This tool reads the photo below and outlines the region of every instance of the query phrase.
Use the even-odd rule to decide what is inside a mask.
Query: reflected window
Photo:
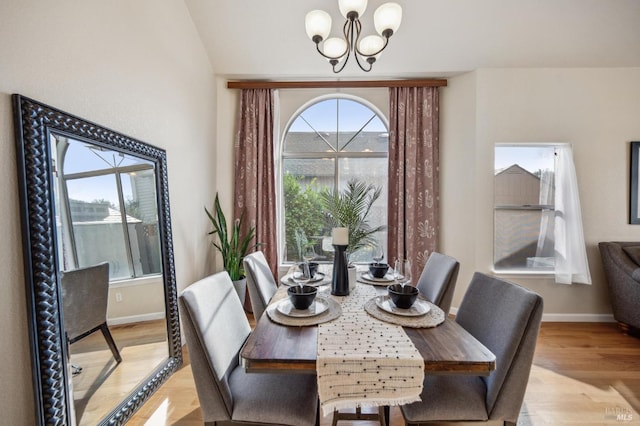
[[[61,231],[59,237],[62,249],[60,256],[62,269],[66,270],[90,266],[105,261],[109,262],[110,280],[129,279],[162,273],[159,237],[155,175],[152,163],[114,151],[103,149],[91,144],[54,135],[52,141],[57,152],[56,171],[58,188],[56,212]]]
[[[301,248],[306,245],[312,245],[319,261],[332,261],[331,231],[324,218],[319,194],[323,189],[344,188],[349,180],[356,179],[382,188],[382,195],[375,203],[370,213],[370,224],[374,227],[387,224],[388,148],[388,129],[381,115],[363,101],[349,97],[334,97],[317,101],[305,108],[292,118],[283,139],[281,186],[284,214],[280,246],[284,248],[282,256],[284,262],[301,261]],[[351,254],[350,261],[371,261],[372,248],[368,247]],[[386,230],[374,237],[384,248],[388,242]]]

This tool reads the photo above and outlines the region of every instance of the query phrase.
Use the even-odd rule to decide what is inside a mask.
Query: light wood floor
[[[530,378],[518,425],[581,425],[640,425],[640,338],[633,337],[621,334],[614,323],[543,323],[540,334]],[[178,425],[182,426],[203,425],[192,375],[188,360],[185,365],[163,385],[130,421],[128,425]],[[391,426],[404,425],[400,411],[394,406],[391,410]],[[340,422],[339,426],[357,425],[364,426],[376,425],[377,422]],[[321,418],[321,426],[331,425],[331,417]],[[619,413],[627,418],[615,418]]]

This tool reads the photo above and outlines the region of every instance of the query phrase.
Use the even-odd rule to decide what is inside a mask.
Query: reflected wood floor
[[[543,323],[538,341],[530,378],[518,425],[528,426],[549,425],[640,425],[640,338],[623,335],[614,323]],[[203,425],[192,375],[187,355],[185,365],[164,384],[134,416],[127,425],[173,425],[188,426]],[[399,426],[404,424],[399,408],[392,407],[391,412],[390,426]],[[379,423],[367,421],[349,422],[338,422],[339,426],[357,425],[362,426],[371,426]],[[321,419],[321,426],[331,425],[331,416]]]
[[[128,394],[168,356],[168,351],[165,319],[140,322],[109,327],[123,360],[120,364],[116,363],[103,335],[99,330],[69,346],[71,364],[82,367],[81,373],[73,376],[73,392],[76,421],[79,426],[94,425],[120,403],[123,398]]]

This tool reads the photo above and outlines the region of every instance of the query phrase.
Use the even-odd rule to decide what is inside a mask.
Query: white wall
[[[441,107],[442,185],[442,246],[444,251],[461,259],[461,269],[453,305],[457,307],[474,271],[490,272],[493,253],[493,147],[496,142],[567,142],[572,143],[581,199],[585,237],[593,285],[558,285],[548,278],[505,277],[539,292],[545,298],[545,315],[547,319],[597,320],[610,318],[610,306],[597,243],[606,240],[640,240],[640,226],[628,225],[629,141],[640,140],[640,69],[486,69],[449,79],[449,87],[442,89]]]
[[[184,3],[179,0],[157,2],[148,0],[81,1],[61,0],[54,2],[31,0],[4,0],[0,7],[0,181],[2,198],[0,204],[0,275],[2,279],[2,296],[0,300],[0,380],[5,386],[0,402],[1,424],[34,425],[34,409],[23,268],[13,121],[10,93],[19,93],[167,150],[170,198],[177,279],[179,289],[202,277],[208,269],[209,242],[203,206],[212,203],[216,185],[215,135],[215,83],[210,64]]]

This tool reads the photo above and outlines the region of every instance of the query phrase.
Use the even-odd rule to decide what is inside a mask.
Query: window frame
[[[285,152],[286,137],[294,121],[305,111],[314,105],[328,100],[343,99],[356,102],[371,110],[381,121],[389,134],[389,119],[375,104],[363,97],[346,93],[333,92],[313,97],[302,104],[289,116],[282,132],[275,138],[278,142],[275,171],[277,183],[276,200],[277,205],[277,247],[279,263],[287,268],[296,262],[289,260],[285,261],[286,249],[286,240],[284,194],[284,159],[319,159],[328,158],[335,159],[333,175],[335,188],[339,186],[339,160],[346,158],[360,159],[365,158],[389,158],[389,152],[372,152],[368,153],[360,152],[345,152],[338,150],[330,153],[324,152]]]
[[[530,211],[534,210],[542,212],[547,211],[555,211],[555,199],[553,204],[526,204],[522,205],[496,204],[496,187],[495,183],[496,169],[496,148],[504,147],[521,148],[550,148],[555,150],[555,148],[565,146],[570,144],[559,142],[528,142],[524,143],[510,142],[500,142],[494,144],[493,151],[493,176],[492,219],[492,236],[493,252],[491,264],[491,270],[493,274],[504,276],[534,276],[544,278],[554,276],[556,271],[555,264],[553,268],[545,269],[541,268],[537,269],[524,267],[518,268],[497,268],[495,255],[496,245],[496,219],[495,215],[497,210],[509,210]],[[556,165],[554,160],[553,168],[554,180],[554,194],[555,188]]]

